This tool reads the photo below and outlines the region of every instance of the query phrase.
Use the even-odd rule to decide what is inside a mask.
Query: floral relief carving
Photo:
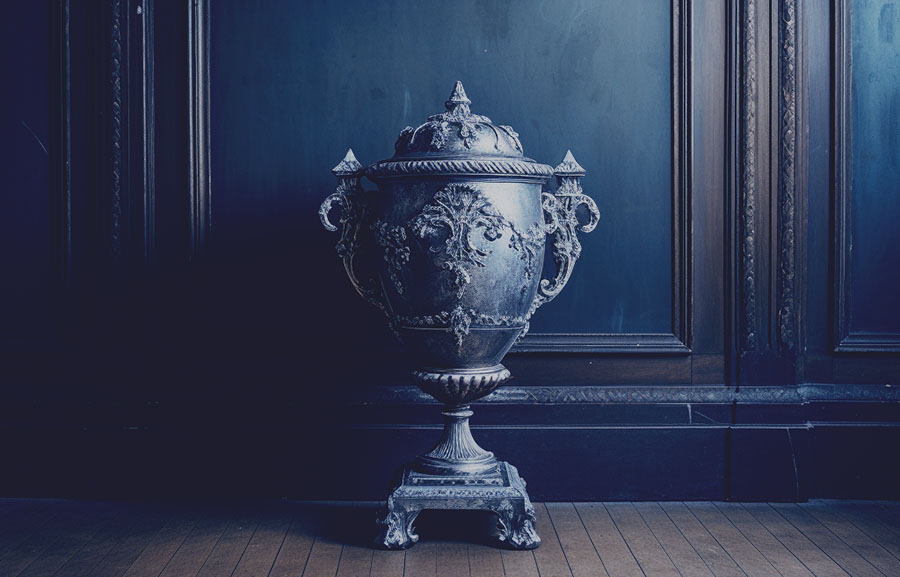
[[[522,298],[526,296],[537,271],[538,262],[542,262],[545,240],[545,227],[535,223],[530,226],[526,232],[520,231],[515,225],[511,225],[512,231],[509,240],[509,247],[520,253],[520,258],[525,262],[524,279],[520,290]]]
[[[449,288],[454,292],[457,298],[461,298],[471,280],[471,270],[476,267],[485,267],[485,257],[490,253],[475,243],[477,235],[490,242],[499,239],[509,224],[483,193],[474,187],[463,184],[451,184],[436,193],[431,203],[427,204],[419,215],[409,222],[412,233],[422,239],[431,239],[432,245],[428,250],[435,255],[435,263],[444,275]]]
[[[384,251],[383,257],[388,266],[387,268],[389,277],[397,293],[402,295],[405,291],[402,275],[403,270],[410,260],[410,250],[407,244],[407,234],[405,228],[401,226],[393,226],[379,220],[373,226],[376,242]]]

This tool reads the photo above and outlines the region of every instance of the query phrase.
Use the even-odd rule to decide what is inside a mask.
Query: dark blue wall
[[[569,2],[457,2],[451,5],[426,2],[281,2],[261,4],[236,1],[211,3],[211,46],[212,178],[216,192],[214,211],[216,243],[288,247],[293,254],[327,252],[334,240],[317,226],[317,206],[336,184],[329,170],[351,146],[364,164],[393,155],[392,143],[403,126],[420,124],[427,116],[441,111],[455,79],[463,80],[475,111],[489,116],[499,124],[511,124],[520,134],[527,155],[554,166],[570,147],[587,171],[584,187],[597,201],[603,217],[602,225],[583,241],[586,258],[561,299],[544,308],[532,323],[534,332],[671,332],[672,153],[671,6],[664,2],[646,1],[613,4]],[[350,295],[335,258],[317,268],[302,266],[319,278],[298,288],[308,300],[340,308],[354,305],[330,295]]]

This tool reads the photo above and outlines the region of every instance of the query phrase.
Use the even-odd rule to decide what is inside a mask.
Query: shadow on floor
[[[371,504],[346,504],[345,503],[298,503],[293,506],[294,515],[307,518],[318,535],[328,540],[346,545],[372,547],[377,532],[376,516],[381,507]],[[444,541],[488,545],[497,545],[497,515],[488,511],[466,511],[424,510],[417,518],[414,524],[416,531],[422,539],[438,542]]]

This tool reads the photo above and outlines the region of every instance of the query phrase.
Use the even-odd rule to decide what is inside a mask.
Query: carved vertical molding
[[[122,37],[123,33],[123,17],[121,0],[110,0],[110,7],[110,88],[110,156],[109,160],[110,166],[110,199],[109,216],[110,220],[109,241],[110,258],[114,264],[118,264],[121,257],[122,185],[122,162],[123,136],[122,119],[124,102],[122,89],[123,59]]]
[[[778,191],[779,213],[778,226],[779,248],[777,308],[779,344],[783,350],[793,351],[795,342],[796,307],[795,302],[795,220],[797,131],[797,0],[782,0],[780,8],[779,29],[780,41],[779,62],[780,108],[779,186]]]
[[[204,0],[193,0],[188,3],[189,41],[189,93],[188,97],[189,129],[189,208],[190,258],[194,260],[202,255],[208,242],[211,229],[211,205],[209,152],[209,52],[209,33],[208,2]]]
[[[155,245],[154,139],[153,84],[152,0],[109,0],[104,6],[107,22],[106,66],[103,79],[103,128],[107,136],[103,162],[104,177],[100,202],[107,257],[112,266],[150,262]]]
[[[757,73],[756,0],[743,0],[741,24],[741,64],[742,82],[740,132],[741,136],[740,183],[740,271],[741,317],[740,345],[741,351],[755,351],[758,345],[757,324],[756,231],[757,161],[757,100],[758,96]]]

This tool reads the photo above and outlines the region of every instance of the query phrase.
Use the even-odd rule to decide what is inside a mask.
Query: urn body
[[[380,252],[379,278],[396,331],[422,370],[439,373],[495,368],[527,325],[528,313],[534,301],[544,257],[546,223],[541,206],[541,182],[514,182],[485,179],[431,179],[425,180],[396,179],[379,182],[372,230]]]
[[[459,406],[487,395],[511,376],[500,362],[513,344],[527,332],[532,313],[561,292],[581,251],[576,231],[590,232],[600,216],[593,200],[582,193],[580,179],[586,174],[569,151],[556,169],[525,157],[518,135],[510,126],[494,124],[488,117],[472,113],[462,85],[458,81],[445,105],[447,111],[430,117],[417,128],[407,127],[397,137],[394,156],[364,168],[351,152],[331,171],[339,178],[337,190],[325,200],[319,212],[325,227],[333,231],[339,228],[328,219],[333,208],[341,206],[339,252],[350,280],[362,296],[385,312],[391,327],[411,354],[414,380],[424,390],[446,405]],[[543,279],[545,245],[551,238],[555,272]],[[552,175],[558,180],[554,194],[541,190]],[[364,191],[363,176],[377,184],[377,190]],[[577,208],[584,207],[584,220],[579,218]]]

